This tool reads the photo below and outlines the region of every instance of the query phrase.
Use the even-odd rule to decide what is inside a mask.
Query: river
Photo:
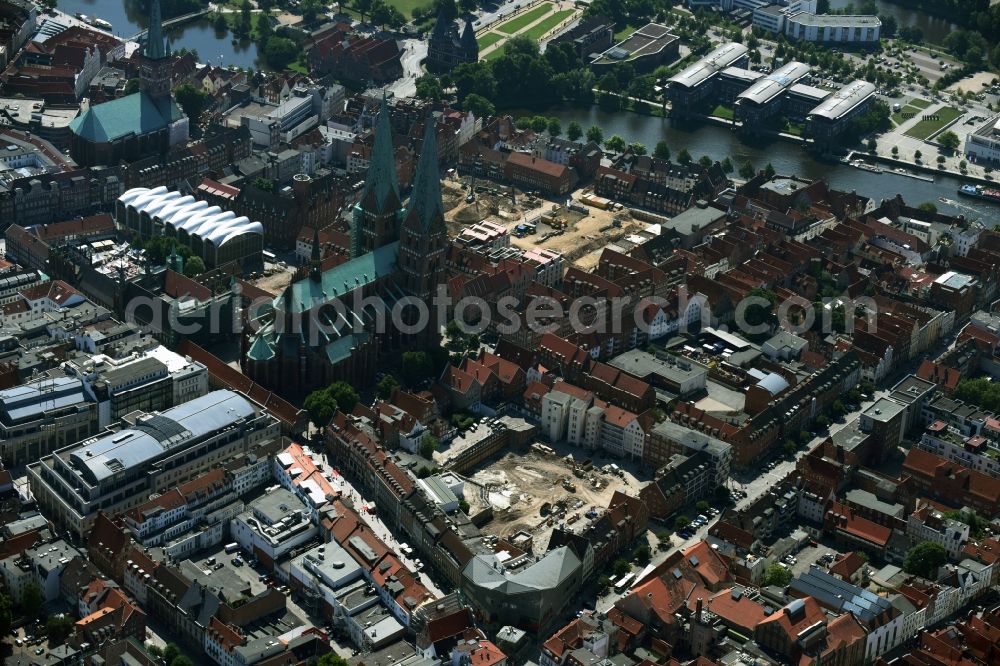
[[[958,26],[943,18],[932,16],[922,11],[906,7],[883,0],[873,0],[877,6],[879,15],[891,16],[895,18],[899,27],[919,27],[923,32],[925,41],[935,44],[940,45],[948,34]],[[848,4],[852,4],[856,7],[860,6],[862,0],[830,0],[831,9],[844,9]]]
[[[244,68],[259,68],[257,45],[248,40],[232,44],[233,35],[228,31],[218,33],[208,19],[200,19],[166,30],[173,49],[184,48],[198,52],[200,61],[220,66],[234,65]],[[122,37],[129,37],[147,27],[148,17],[137,0],[58,0],[58,9],[72,15],[80,13],[110,21],[115,34]]]
[[[958,197],[956,191],[962,183],[958,178],[942,174],[932,183],[890,173],[875,174],[842,164],[815,160],[804,147],[781,140],[750,144],[744,142],[730,129],[710,123],[693,124],[674,128],[667,119],[621,111],[608,112],[596,106],[584,107],[561,105],[539,112],[546,116],[559,118],[564,131],[571,121],[577,121],[585,130],[592,125],[601,126],[605,139],[617,133],[628,142],[641,142],[651,151],[658,141],[666,140],[674,156],[685,147],[696,161],[704,154],[718,161],[728,156],[736,167],[749,160],[760,169],[770,162],[777,173],[812,179],[825,179],[834,189],[852,191],[879,200],[901,194],[910,205],[933,201],[941,212],[980,220],[989,226],[1000,223],[1000,206]],[[941,203],[939,197],[944,197],[954,203]],[[514,116],[538,112],[514,112]]]

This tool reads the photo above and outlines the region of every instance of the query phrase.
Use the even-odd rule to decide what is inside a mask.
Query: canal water
[[[943,18],[932,16],[922,11],[909,8],[884,0],[873,0],[878,8],[878,14],[890,16],[895,18],[899,27],[917,27],[922,30],[925,41],[938,45],[942,44],[946,36],[958,26]],[[843,9],[849,4],[853,4],[855,8],[859,7],[863,0],[830,0],[831,9]]]
[[[605,140],[616,133],[629,142],[640,142],[651,152],[659,140],[666,140],[674,157],[685,147],[695,160],[704,155],[719,161],[728,156],[737,169],[748,159],[759,169],[770,163],[778,173],[810,179],[824,178],[834,189],[856,192],[874,199],[890,198],[900,192],[907,203],[914,205],[929,201],[934,203],[941,212],[980,220],[989,226],[1000,223],[1000,205],[958,197],[957,190],[963,181],[953,176],[938,174],[932,183],[890,173],[875,174],[839,163],[816,160],[803,146],[781,140],[773,140],[750,144],[743,141],[731,129],[711,123],[697,123],[675,127],[666,119],[622,111],[605,111],[598,106],[582,107],[561,105],[539,112],[513,112],[514,116],[540,113],[545,116],[559,118],[564,132],[570,121],[577,121],[585,130],[592,125],[601,126]],[[940,203],[941,196],[954,203]]]
[[[234,65],[244,68],[259,68],[257,45],[247,39],[233,45],[233,34],[228,31],[217,31],[208,19],[198,19],[167,30],[172,49],[186,48],[197,51],[200,61],[218,66]],[[122,37],[129,37],[146,28],[149,19],[138,0],[58,0],[58,9],[72,15],[79,13],[109,21],[115,34]]]

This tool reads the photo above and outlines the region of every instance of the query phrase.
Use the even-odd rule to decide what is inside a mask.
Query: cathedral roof
[[[276,299],[275,306],[291,312],[303,312],[318,304],[329,302],[348,293],[356,288],[370,284],[395,272],[398,242],[393,242],[323,272],[318,280],[307,278],[294,282],[286,288],[286,295]],[[281,306],[281,301],[287,298],[285,304]]]
[[[107,143],[129,134],[143,135],[165,128],[172,122],[181,118],[183,113],[172,99],[165,99],[158,103],[145,90],[104,103],[95,105],[69,123],[72,133],[94,143]]]

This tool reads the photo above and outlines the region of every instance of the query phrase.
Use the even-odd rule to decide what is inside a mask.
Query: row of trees
[[[960,381],[955,392],[956,398],[964,402],[975,405],[992,412],[1000,411],[1000,384],[983,378]]]

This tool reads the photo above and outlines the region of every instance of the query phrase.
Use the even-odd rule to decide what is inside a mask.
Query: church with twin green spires
[[[434,118],[428,116],[409,202],[404,205],[396,173],[388,104],[384,97],[375,125],[375,144],[361,197],[351,212],[351,260],[323,271],[316,237],[308,276],[291,283],[273,302],[258,310],[262,313],[244,337],[243,371],[261,385],[301,395],[341,379],[361,387],[371,383],[377,372],[397,360],[402,351],[427,349],[440,343],[431,300],[445,277],[445,260],[449,242],[444,216]],[[415,331],[406,330],[414,321],[416,302],[425,304],[431,317],[426,325]],[[406,325],[402,327],[394,325],[393,310]]]
[[[171,76],[172,60],[163,27],[159,0],[151,0],[149,26],[139,52],[140,78],[140,91],[117,99],[85,108],[70,124],[71,137],[70,152],[74,160],[82,166],[113,165],[165,153],[173,146],[186,144],[189,136],[189,121],[171,95]]]

